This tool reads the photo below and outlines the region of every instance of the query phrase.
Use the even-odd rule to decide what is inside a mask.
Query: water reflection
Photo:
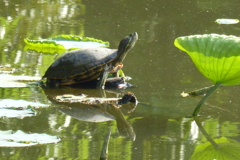
[[[102,122],[116,120],[118,130],[121,135],[134,141],[136,137],[133,127],[127,121],[124,116],[121,110],[122,109],[128,112],[128,113],[132,113],[135,109],[138,103],[136,97],[131,93],[126,94],[121,98],[105,98],[87,97],[82,94],[76,96],[67,94],[71,90],[67,89],[61,89],[61,93],[66,93],[62,95],[59,95],[59,91],[56,89],[44,89],[44,91],[50,101],[58,105],[57,109],[66,114],[72,117],[81,121],[90,122],[97,122],[95,123]]]
[[[211,1],[176,1],[172,0],[154,1],[125,1],[71,0],[56,1],[48,0],[35,1],[5,0],[0,2],[0,63],[19,70],[13,74],[31,76],[42,76],[50,64],[56,59],[57,55],[47,55],[40,53],[33,53],[24,51],[24,38],[35,39],[48,38],[56,35],[67,34],[92,37],[109,41],[112,47],[116,47],[123,36],[134,31],[138,32],[140,38],[132,53],[128,55],[125,61],[124,73],[134,79],[130,82],[138,87],[129,88],[122,92],[134,92],[140,101],[149,105],[139,104],[136,110],[131,114],[127,114],[122,110],[128,122],[132,125],[137,136],[136,140],[132,142],[118,135],[115,121],[96,123],[80,121],[55,110],[54,104],[47,109],[38,110],[38,114],[32,118],[16,119],[1,119],[0,126],[2,130],[22,130],[26,132],[39,133],[47,132],[48,134],[61,136],[62,141],[56,144],[24,148],[0,148],[0,159],[15,159],[17,154],[20,159],[64,159],[68,158],[77,159],[98,159],[102,139],[107,131],[106,126],[112,125],[112,132],[109,150],[109,159],[150,159],[174,159],[189,160],[194,152],[195,145],[207,141],[191,118],[184,118],[192,113],[193,108],[199,100],[197,97],[184,99],[179,94],[183,91],[197,89],[211,84],[200,75],[187,56],[178,52],[173,45],[173,41],[176,37],[197,34],[208,34],[213,33],[239,36],[239,24],[233,25],[219,25],[214,21],[219,18],[239,18],[239,1],[219,1],[215,0]],[[219,89],[218,93],[208,100],[200,118],[207,133],[213,138],[226,137],[239,141],[239,101],[238,94],[240,90],[238,86]],[[45,95],[39,87],[30,87],[26,88],[0,88],[1,99],[11,98],[15,99],[36,100],[42,102],[47,102]],[[101,90],[84,90],[72,89],[68,93],[76,95],[81,92],[94,97],[102,97]],[[108,97],[117,97],[112,93],[106,93]],[[59,95],[62,89],[56,90]],[[119,96],[121,91],[117,90]],[[237,146],[235,150],[239,152]]]
[[[207,138],[208,142],[198,144],[196,147],[194,152],[191,158],[191,160],[201,160],[207,157],[209,159],[213,159],[232,160],[238,160],[240,156],[240,154],[238,151],[240,148],[240,143],[236,141],[229,138],[223,137],[215,139],[212,139],[203,127],[198,117],[194,115],[194,119],[196,123],[203,135]]]

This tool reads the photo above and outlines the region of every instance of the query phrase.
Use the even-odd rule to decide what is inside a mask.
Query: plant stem
[[[197,116],[198,113],[202,105],[209,97],[221,84],[222,83],[216,83],[207,93],[201,100],[197,105],[193,113],[193,117]]]
[[[208,134],[203,127],[200,121],[199,120],[197,114],[198,116],[198,112],[199,112],[202,105],[209,97],[221,84],[222,83],[216,83],[207,93],[201,100],[197,105],[193,113],[193,117],[197,125],[202,133],[207,139],[215,148],[219,148],[219,144],[218,146],[217,144]]]
[[[205,130],[202,125],[197,116],[195,116],[193,117],[196,123],[199,128],[199,129],[206,138],[214,147],[214,148],[218,149],[216,148],[220,148],[220,147],[209,135]]]
[[[205,94],[215,85],[207,87],[206,87],[196,90],[189,92],[187,93],[190,95],[196,96]]]

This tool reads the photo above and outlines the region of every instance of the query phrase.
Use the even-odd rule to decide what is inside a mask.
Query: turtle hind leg
[[[48,78],[45,84],[46,88],[59,88],[61,83],[61,80],[59,79],[52,79]]]
[[[111,64],[105,64],[103,68],[103,69],[100,74],[100,78],[97,84],[96,88],[104,89],[105,84],[108,77],[109,72],[111,67],[110,68]]]

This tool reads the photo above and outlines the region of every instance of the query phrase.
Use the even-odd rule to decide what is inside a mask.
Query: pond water
[[[190,160],[196,146],[207,141],[196,125],[191,115],[196,105],[202,97],[191,97],[183,98],[179,95],[184,91],[190,91],[212,85],[211,81],[205,78],[196,68],[187,54],[182,52],[172,44],[176,37],[197,34],[207,34],[214,33],[239,36],[240,24],[220,25],[215,22],[218,18],[228,18],[237,19],[240,15],[239,11],[240,3],[235,0],[204,0],[200,1],[194,0],[185,1],[165,0],[160,1],[154,0],[139,1],[73,0],[63,0],[59,1],[49,0],[28,1],[24,0],[5,0],[0,2],[0,65],[17,69],[12,75],[16,75],[36,77],[41,77],[52,62],[57,58],[58,54],[39,53],[25,48],[24,38],[35,40],[50,38],[59,35],[75,35],[85,37],[91,37],[110,42],[110,48],[116,48],[122,38],[133,32],[138,32],[139,40],[124,61],[124,74],[133,78],[129,81],[134,87],[120,90],[114,89],[109,90],[70,88],[52,89],[43,89],[37,85],[29,85],[25,87],[13,87],[1,85],[0,92],[0,99],[24,100],[34,102],[40,102],[51,106],[36,109],[36,114],[29,117],[6,118],[2,117],[0,123],[0,131],[12,130],[14,132],[20,130],[26,133],[33,133],[46,134],[59,137],[61,139],[58,143],[42,144],[29,147],[0,147],[0,159],[21,159],[25,160],[40,159],[73,159],[86,160],[99,159],[103,142],[110,126],[112,130],[108,150],[108,159],[145,160]],[[78,119],[66,111],[60,110],[59,106],[71,106],[72,104],[61,104],[51,101],[51,97],[55,95],[68,94],[76,95],[82,93],[92,97],[120,97],[131,91],[138,99],[139,103],[132,113],[122,109],[126,124],[132,127],[136,135],[135,141],[120,135],[118,128],[118,121],[110,119],[99,122],[92,122],[83,118]],[[220,87],[216,93],[212,95],[204,105],[200,113],[200,119],[205,129],[212,138],[226,137],[239,142],[240,121],[239,99],[238,94],[240,90],[239,86]],[[75,111],[79,115],[93,115],[83,110]],[[86,105],[77,104],[82,108]],[[0,74],[1,80],[5,75]]]

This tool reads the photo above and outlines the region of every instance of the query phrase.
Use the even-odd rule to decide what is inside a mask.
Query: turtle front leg
[[[115,64],[115,65],[111,71],[110,69],[110,73],[112,73],[113,77],[119,77],[119,72],[118,71],[123,68],[123,64],[122,63],[119,63]]]
[[[111,67],[110,66],[112,65],[108,64],[105,64],[103,68],[103,69],[100,74],[100,78],[97,84],[96,88],[104,89],[105,84],[108,77],[109,72]]]

